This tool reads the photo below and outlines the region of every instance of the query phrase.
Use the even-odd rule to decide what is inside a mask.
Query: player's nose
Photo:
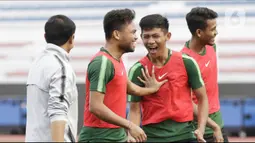
[[[218,35],[218,31],[216,29],[215,32],[215,36]]]
[[[151,36],[148,40],[148,44],[154,44],[155,42],[155,41]]]

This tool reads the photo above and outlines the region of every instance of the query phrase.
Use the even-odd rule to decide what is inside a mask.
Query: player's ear
[[[74,33],[71,37],[70,35],[69,41],[68,39],[69,44],[73,44],[74,42],[74,36],[75,38]]]
[[[202,30],[201,29],[197,29],[196,31],[196,35],[198,36],[199,39],[201,36]]]
[[[171,32],[167,32],[166,36],[168,41],[169,39],[170,41],[171,36]]]
[[[120,32],[118,30],[114,30],[113,33],[113,38],[118,39],[116,40],[120,40]]]

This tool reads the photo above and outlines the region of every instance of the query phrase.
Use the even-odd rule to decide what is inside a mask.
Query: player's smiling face
[[[210,19],[212,20],[207,20],[207,26],[203,31],[201,34],[201,39],[206,43],[204,44],[210,45],[214,45],[215,43],[215,38],[218,33],[217,32],[217,26],[216,19]]]
[[[134,22],[133,22],[126,24],[120,32],[120,47],[126,52],[134,52],[136,46],[136,42],[137,38],[136,31],[137,31]]]
[[[164,54],[164,49],[166,48],[166,44],[167,40],[169,40],[171,36],[171,34],[165,30],[160,28],[153,28],[151,29],[143,29],[142,31],[141,38],[143,42],[144,45],[148,51],[148,52],[152,57],[156,57],[161,55]]]

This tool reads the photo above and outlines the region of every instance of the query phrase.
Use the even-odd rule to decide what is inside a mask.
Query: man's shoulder
[[[50,55],[44,54],[42,54],[36,58],[33,62],[29,70],[28,76],[27,79],[27,84],[34,84],[39,86],[40,87],[44,87],[45,90],[49,85],[49,81],[50,83],[51,79],[56,72],[61,70],[62,68],[62,66],[58,63],[57,59]]]
[[[130,68],[132,68],[143,67],[142,63],[140,61],[136,61]]]
[[[182,57],[183,61],[186,68],[187,69],[191,69],[189,68],[196,66],[194,67],[199,67],[197,61],[192,57],[184,53],[183,52]]]
[[[171,50],[171,54],[170,52],[171,57],[169,58],[173,57],[179,59],[183,59],[184,61],[184,57],[185,59],[187,55],[188,56],[187,54],[183,53],[180,51]]]
[[[33,63],[32,64],[30,69],[34,69],[32,68],[42,71],[57,71],[57,70],[62,68],[63,66],[64,65],[60,64],[59,60],[54,55],[45,53],[41,53],[43,54],[38,55],[38,57],[34,59]]]
[[[181,55],[184,62],[186,62],[193,63],[197,61],[191,56],[184,53],[181,54],[183,55]]]
[[[151,62],[148,57],[148,55],[145,56],[136,61],[135,64],[132,65],[132,68],[134,66],[138,66],[139,64],[140,67],[144,67],[146,65],[151,64]]]
[[[104,60],[105,61],[106,60],[110,62],[111,62],[111,58],[112,59],[110,55],[107,53],[103,51],[100,51],[98,52],[91,57],[90,59],[90,63],[96,61],[103,61]]]
[[[108,67],[111,66],[109,67],[113,67],[113,63],[112,62],[107,56],[103,55],[95,55],[90,61],[88,65],[88,68],[100,68],[100,64],[101,66],[102,64]]]

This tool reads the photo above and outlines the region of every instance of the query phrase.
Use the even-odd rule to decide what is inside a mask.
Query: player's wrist
[[[152,93],[156,93],[159,89],[159,87],[158,87],[154,86],[156,87],[151,87],[151,89]]]
[[[199,132],[203,135],[204,135],[205,129],[205,127],[202,127],[200,126],[196,129],[200,131]]]
[[[216,131],[221,130],[220,126],[216,124],[217,125],[215,125],[211,127],[212,129],[212,130]]]
[[[127,130],[131,130],[132,126],[132,122],[130,121],[128,121],[128,123],[126,127]]]

